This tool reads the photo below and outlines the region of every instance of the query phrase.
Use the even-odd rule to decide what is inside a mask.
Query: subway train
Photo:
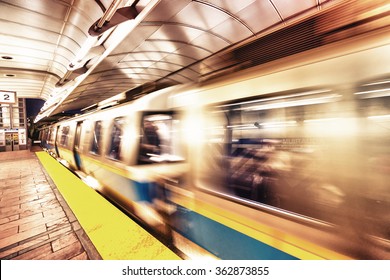
[[[153,92],[133,101],[66,119],[44,127],[41,131],[41,139],[45,149],[82,178],[92,187],[148,228],[170,246],[191,256],[232,259],[390,259],[390,83],[390,40],[387,30],[379,29],[260,65],[194,84],[179,85]]]

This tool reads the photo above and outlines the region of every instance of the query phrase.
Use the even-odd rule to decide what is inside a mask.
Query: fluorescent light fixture
[[[304,120],[304,123],[318,123],[331,122],[341,120],[338,118],[323,118],[319,119],[312,119]]]
[[[322,90],[315,90],[298,93],[273,97],[264,98],[260,98],[255,100],[240,102],[232,104],[222,105],[217,107],[228,107],[238,105],[243,105],[247,104],[274,101],[286,99],[298,99],[299,97],[303,97],[312,95],[328,93],[332,91],[331,90],[326,89]]]
[[[331,94],[329,95],[303,99],[287,101],[282,102],[270,103],[262,104],[243,108],[240,110],[251,110],[249,111],[265,110],[283,108],[301,106],[313,105],[318,104],[328,103],[332,101],[334,101],[338,98],[342,96],[341,95],[335,94]]]
[[[390,88],[382,88],[384,89],[371,90],[359,92],[356,92],[355,95],[364,95],[363,98],[372,98],[383,97],[390,96]]]
[[[376,116],[372,116],[366,117],[370,120],[390,120],[390,115],[380,115]]]
[[[390,84],[390,80],[382,80],[384,81],[379,81],[366,84],[362,85],[365,86],[370,86],[377,85],[386,84]]]

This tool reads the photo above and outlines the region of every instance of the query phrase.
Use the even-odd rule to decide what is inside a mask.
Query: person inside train
[[[112,141],[111,147],[110,154],[109,153],[110,158],[118,160],[120,159],[120,141],[118,141],[118,137],[115,137]]]
[[[112,136],[110,148],[110,155],[109,153],[110,158],[117,160],[120,160],[120,156],[121,156],[120,152],[120,148],[122,131],[121,127],[117,124],[114,124],[113,130],[112,132]]]
[[[160,146],[161,142],[160,137],[158,133],[158,128],[152,121],[148,120],[144,120],[143,135],[141,145],[140,161],[143,162],[149,162],[149,158],[153,155],[159,155],[161,152]]]
[[[144,136],[147,144],[153,146],[152,148],[154,152],[155,153],[159,154],[160,140],[158,133],[158,127],[151,121],[146,120],[144,123]]]

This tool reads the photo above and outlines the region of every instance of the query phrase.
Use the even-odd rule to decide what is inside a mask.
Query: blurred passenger
[[[110,158],[118,160],[120,159],[120,153],[121,135],[121,130],[117,127],[115,127],[115,129],[113,133],[113,137],[111,141],[110,151],[110,155],[109,153]]]
[[[150,158],[154,155],[160,155],[161,151],[160,145],[161,143],[160,137],[158,133],[158,128],[152,121],[146,120],[144,122],[143,132],[143,136],[141,142],[141,146],[140,157],[139,159],[141,163],[149,163],[151,162]]]
[[[144,145],[148,145],[146,147],[149,152],[155,154],[160,154],[160,138],[158,134],[158,130],[157,126],[155,126],[153,122],[146,120],[144,123]]]

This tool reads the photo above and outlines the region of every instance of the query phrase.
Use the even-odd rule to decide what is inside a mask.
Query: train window
[[[163,162],[171,162],[180,161],[184,159],[180,144],[179,129],[180,122],[173,113],[157,113],[155,114],[149,114],[144,116],[142,120],[141,129],[140,145],[138,161],[139,164],[143,164]]]
[[[359,87],[355,94],[359,101],[359,110],[362,115],[368,119],[373,122],[388,122],[390,119],[390,79],[383,79],[364,84]]]
[[[121,152],[121,143],[123,132],[124,117],[119,117],[115,118],[113,123],[111,132],[110,143],[107,156],[111,159],[117,160],[121,160],[122,157]]]
[[[62,127],[60,141],[60,145],[64,147],[67,147],[68,145],[69,137],[69,133],[70,127],[68,126],[64,126],[66,127]]]
[[[47,131],[46,134],[45,141],[47,142],[51,139],[52,129],[53,128],[50,128],[45,131]]]
[[[371,81],[360,85],[354,93],[358,101],[358,110],[359,116],[364,127],[361,131],[360,139],[359,152],[361,170],[360,174],[365,174],[361,180],[363,187],[356,191],[354,195],[364,198],[364,202],[359,204],[359,216],[365,218],[364,222],[365,226],[369,229],[371,234],[390,240],[390,221],[389,217],[390,201],[389,191],[390,173],[390,149],[388,140],[390,135],[390,78],[386,77],[381,79]]]
[[[56,128],[52,127],[50,130],[50,137],[48,137],[49,141],[47,142],[52,145],[54,145],[55,144],[57,131]]]
[[[337,158],[337,152],[328,152],[330,145],[325,139],[333,137],[330,132],[325,132],[323,123],[307,121],[315,119],[334,123],[330,120],[337,119],[343,112],[338,106],[336,101],[340,101],[342,95],[326,90],[319,90],[286,94],[254,100],[248,100],[211,107],[205,112],[204,135],[204,144],[199,152],[200,159],[198,170],[198,186],[205,189],[245,201],[254,202],[260,205],[266,205],[318,219],[332,220],[332,216],[326,211],[335,210],[342,203],[344,194],[340,187],[326,178],[327,167],[321,160],[324,153],[331,157]],[[334,134],[334,140],[339,137]]]
[[[101,151],[102,133],[102,121],[96,121],[94,127],[94,129],[92,135],[92,143],[91,147],[90,152],[96,155],[101,155]]]
[[[46,128],[40,131],[40,139],[42,143],[46,143],[46,142],[48,138],[49,130],[50,129]]]

